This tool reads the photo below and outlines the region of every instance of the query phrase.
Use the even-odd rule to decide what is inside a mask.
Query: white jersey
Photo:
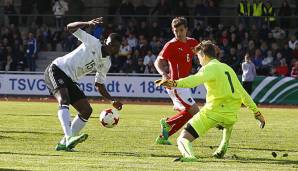
[[[77,81],[84,76],[93,71],[96,71],[95,82],[101,83],[101,84],[105,82],[107,72],[108,72],[111,65],[110,57],[103,58],[101,50],[102,45],[99,40],[91,35],[80,29],[72,34],[79,39],[82,43],[81,45],[71,52],[65,55],[54,60],[52,63],[59,67],[62,71],[74,81]]]

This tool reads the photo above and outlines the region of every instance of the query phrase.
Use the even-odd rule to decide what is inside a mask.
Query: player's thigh
[[[170,97],[173,102],[174,106],[174,109],[182,111],[183,110],[195,109],[196,105],[197,106],[193,98],[192,98],[190,89],[182,88],[172,88],[174,89],[167,90]],[[195,112],[194,114],[198,112],[198,108],[196,112],[196,110],[192,111]]]
[[[45,83],[49,91],[57,100],[60,105],[63,104],[68,105],[70,102],[69,93],[67,85],[68,77],[60,70],[54,65],[49,65],[45,71],[44,76]]]
[[[209,129],[213,128],[214,127],[218,124],[218,122],[214,120],[207,117],[205,112],[200,112],[200,113],[196,115],[191,119],[190,119],[188,123],[193,127],[197,134],[201,137],[205,135]]]

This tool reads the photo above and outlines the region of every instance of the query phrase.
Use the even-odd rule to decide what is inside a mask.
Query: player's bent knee
[[[199,111],[199,107],[195,104],[189,108],[188,111],[190,114],[194,115],[198,113]]]
[[[187,132],[187,133],[195,139],[196,139],[200,136],[199,135],[195,129],[193,128],[191,124],[187,123],[187,124],[183,131]]]
[[[93,109],[91,107],[88,107],[84,108],[84,109],[80,111],[81,117],[82,117],[86,120],[88,120],[91,115],[93,111]]]

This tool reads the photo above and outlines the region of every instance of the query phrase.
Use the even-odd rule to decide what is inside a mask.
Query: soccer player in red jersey
[[[193,49],[198,43],[198,41],[192,38],[187,37],[187,20],[183,17],[177,17],[172,20],[171,27],[172,25],[172,30],[175,36],[173,39],[166,43],[162,50],[158,56],[155,62],[155,66],[157,70],[162,77],[162,79],[168,79],[175,80],[189,76],[191,72],[192,66],[192,59],[194,55]],[[193,98],[192,98],[190,89],[186,88],[170,88],[172,89],[167,89],[167,91],[174,104],[174,110],[178,110],[178,113],[169,118],[162,118],[160,121],[162,133],[158,136],[156,140],[156,144],[162,144],[171,145],[171,142],[167,139],[176,132],[194,115],[199,112],[199,109]]]

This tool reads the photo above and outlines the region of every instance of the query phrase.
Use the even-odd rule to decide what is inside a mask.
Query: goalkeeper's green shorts
[[[208,130],[217,126],[218,125],[220,125],[226,128],[229,128],[233,126],[235,122],[230,122],[227,124],[226,122],[222,121],[218,121],[207,116],[209,115],[205,113],[207,112],[202,111],[197,114],[191,119],[187,122],[194,128],[194,130],[198,133],[199,137],[203,137],[207,132]]]

